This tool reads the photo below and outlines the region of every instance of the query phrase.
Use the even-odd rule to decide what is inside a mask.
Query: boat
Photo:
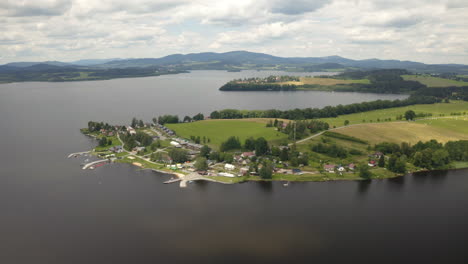
[[[283,186],[286,187],[289,185],[289,181],[285,183],[284,182]]]

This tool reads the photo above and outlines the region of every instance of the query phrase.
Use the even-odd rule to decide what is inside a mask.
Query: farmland
[[[402,115],[408,110],[412,110],[417,113],[431,113],[435,117],[442,115],[448,116],[452,113],[459,113],[468,112],[468,102],[464,101],[453,101],[449,103],[441,103],[429,105],[416,105],[401,107],[378,110],[339,116],[335,118],[325,118],[321,119],[321,120],[329,123],[331,127],[335,126],[338,127],[343,125],[345,120],[350,121],[350,124],[369,123],[376,122],[383,122],[386,118],[387,120],[391,117],[391,121],[395,121],[397,116]]]
[[[264,137],[267,141],[274,142],[279,142],[287,140],[287,135],[284,134],[277,131],[273,128],[267,128],[264,122],[257,119],[253,119],[251,120],[248,119],[244,120],[207,120],[189,123],[171,124],[165,125],[176,132],[180,136],[184,138],[189,138],[193,136],[205,137],[210,139],[209,145],[213,147],[218,148],[222,142],[223,142],[232,135],[240,138],[241,142],[250,137],[258,138],[259,137]]]
[[[462,139],[468,140],[468,121],[460,119],[456,120],[455,118],[443,118],[445,119],[431,120],[425,120],[422,122],[393,122],[366,124],[363,124],[355,126],[346,127],[335,131],[336,132],[355,137],[368,140],[372,144],[383,142],[396,142],[394,143],[408,142],[413,144],[419,141],[428,141],[432,139],[436,139],[440,142],[454,141]],[[456,130],[452,129],[456,126]]]
[[[460,86],[468,86],[468,82],[459,81],[455,80],[447,79],[438,77],[434,77],[429,75],[401,75],[404,80],[412,81],[416,81],[421,83],[429,87],[441,87]]]

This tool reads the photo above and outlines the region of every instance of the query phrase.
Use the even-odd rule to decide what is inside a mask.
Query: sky
[[[316,57],[337,55],[353,59],[367,59],[371,58],[407,60],[429,63],[455,63],[468,64],[468,0],[258,0],[254,1],[244,0],[25,0],[0,0],[0,63],[19,61],[45,61],[49,60],[70,61],[85,59],[126,58],[154,58],[177,53],[222,52],[241,50],[266,53],[284,57]]]

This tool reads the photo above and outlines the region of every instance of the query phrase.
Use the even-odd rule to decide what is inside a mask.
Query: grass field
[[[336,132],[355,137],[368,140],[372,144],[383,142],[393,142],[397,143],[404,142],[408,142],[413,144],[419,141],[427,141],[433,139],[443,142],[461,140],[468,140],[468,133],[465,132],[468,130],[468,121],[451,119],[448,118],[443,120],[429,120],[422,122],[389,122],[383,123],[365,124],[343,128],[335,131]],[[454,127],[458,127],[456,130],[452,129]]]
[[[270,142],[279,142],[287,139],[287,135],[276,131],[274,128],[268,128],[264,125],[267,120],[251,119],[246,119],[244,120],[207,120],[189,123],[175,124],[167,124],[167,127],[175,131],[177,135],[185,138],[189,138],[192,136],[200,136],[201,138],[205,137],[210,139],[209,145],[216,148],[230,136],[235,136],[240,138],[242,144],[248,137],[255,137],[253,138],[263,137]]]
[[[468,82],[459,81],[442,78],[430,76],[431,75],[402,75],[402,78],[405,80],[417,81],[429,87],[440,87],[459,86],[468,86]]]
[[[315,85],[328,86],[332,86],[342,84],[350,84],[357,83],[364,84],[368,84],[371,82],[367,79],[355,80],[345,80],[329,78],[311,77],[301,77],[299,82],[292,81],[290,82],[284,82],[279,84],[284,84],[305,85]]]
[[[413,105],[409,106],[378,110],[360,113],[345,115],[340,116],[336,118],[325,118],[320,120],[330,123],[331,127],[336,126],[336,127],[343,126],[345,120],[349,120],[351,124],[355,124],[364,123],[363,120],[367,123],[372,122],[377,122],[377,118],[381,120],[382,123],[384,119],[392,118],[392,121],[396,121],[396,117],[399,115],[403,115],[408,110],[412,110],[418,113],[432,113],[434,117],[438,117],[441,113],[447,116],[451,113],[457,112],[468,112],[468,102],[464,101],[453,101],[450,103],[445,103],[426,105]]]
[[[468,135],[468,117],[464,116],[462,117],[457,117],[445,118],[433,120],[421,120],[416,122],[419,124],[424,124],[429,125],[433,127],[439,127],[437,128],[447,129],[454,132],[462,133]]]

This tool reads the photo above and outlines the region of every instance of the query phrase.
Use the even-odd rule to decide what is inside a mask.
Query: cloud
[[[4,13],[3,14],[7,16],[25,17],[36,16],[58,16],[63,14],[72,7],[72,0],[34,0],[12,1],[7,1],[0,4],[0,14]]]
[[[324,6],[332,1],[324,0],[275,0],[270,2],[270,8],[271,12],[289,15],[296,15],[311,12],[316,10]]]
[[[414,60],[443,63],[468,63],[468,53],[466,47],[468,32],[468,2],[464,0],[439,0],[435,1],[415,0],[314,0],[160,0],[25,0],[11,1],[0,1],[0,36],[1,56],[0,63],[24,60],[62,60],[66,61],[89,58],[130,57],[157,57],[175,53],[185,53],[207,51],[249,50],[283,56],[321,56],[338,55],[356,59],[373,58]]]

